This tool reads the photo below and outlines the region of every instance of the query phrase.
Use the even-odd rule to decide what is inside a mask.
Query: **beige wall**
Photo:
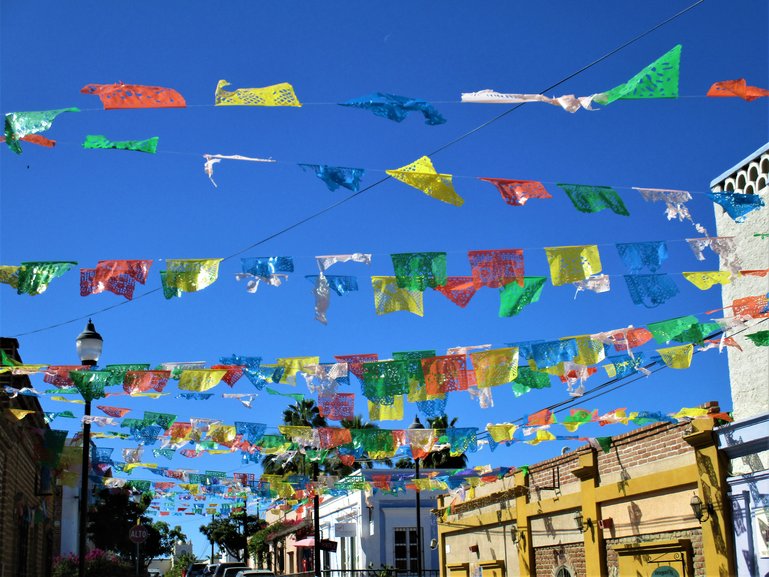
[[[601,505],[601,515],[603,519],[611,518],[613,522],[613,529],[603,529],[604,538],[609,539],[666,531],[675,531],[699,527],[700,523],[693,517],[690,501],[697,488],[696,482],[670,491],[662,491],[630,499],[623,499]]]

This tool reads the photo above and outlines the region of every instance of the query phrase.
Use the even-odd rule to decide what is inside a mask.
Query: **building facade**
[[[728,498],[733,510],[734,532],[737,574],[741,576],[769,575],[769,391],[769,347],[756,347],[744,336],[754,331],[750,329],[733,337],[743,350],[728,347],[728,358],[732,400],[735,422],[718,429],[719,447],[729,459]],[[769,208],[764,207],[748,214],[742,223],[736,222],[720,208],[715,206],[717,233],[721,236],[733,237],[740,257],[742,270],[762,271],[769,269]],[[757,195],[769,206],[769,143],[711,181],[711,190],[715,192],[733,191],[734,195]],[[722,297],[724,307],[730,307],[734,299],[769,294],[769,276],[742,275],[723,287]],[[769,323],[763,322],[754,330],[765,330]]]
[[[731,508],[723,501],[726,473],[724,458],[717,451],[712,419],[698,419],[685,424],[657,423],[611,438],[611,451],[604,453],[588,445],[555,458],[515,471],[512,475],[468,492],[463,499],[450,495],[439,497],[438,524],[441,577],[606,577],[621,576],[644,577],[701,577],[734,575],[731,533]],[[695,495],[703,507],[698,519],[691,505]]]
[[[50,573],[53,559],[58,553],[58,539],[60,519],[60,501],[57,497],[55,473],[47,452],[51,444],[51,431],[44,421],[41,407],[36,397],[23,395],[13,396],[5,392],[6,387],[17,389],[31,386],[27,376],[0,372],[0,577],[47,577]],[[12,359],[20,361],[17,339],[0,338],[0,348]],[[10,410],[35,411],[19,420]]]

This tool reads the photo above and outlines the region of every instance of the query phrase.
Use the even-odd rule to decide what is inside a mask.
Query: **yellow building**
[[[587,445],[557,457],[516,471],[503,479],[470,490],[464,495],[445,495],[439,499],[438,522],[441,577],[728,577],[735,574],[733,563],[730,508],[724,501],[726,468],[722,456],[716,450],[712,419],[697,419],[685,424],[657,423],[611,438],[611,448],[607,453]],[[695,511],[698,500],[702,508],[698,518]]]

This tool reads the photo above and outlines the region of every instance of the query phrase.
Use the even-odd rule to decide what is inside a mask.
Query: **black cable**
[[[222,261],[227,261],[243,253],[259,246],[300,226],[353,199],[392,178],[388,175],[360,190],[266,237],[222,259]],[[704,2],[706,0],[697,0],[692,4],[644,32],[638,35],[548,87],[542,90],[538,94],[542,94],[557,87],[634,43],[681,16]],[[16,334],[14,338],[41,332],[76,322],[133,302],[148,295],[159,292],[162,288],[155,288],[139,295],[134,299],[124,301],[82,316],[34,330]],[[433,156],[450,147],[520,108],[524,103],[509,108],[505,111],[427,154]]]

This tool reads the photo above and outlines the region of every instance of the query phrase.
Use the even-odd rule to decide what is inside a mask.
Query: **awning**
[[[299,540],[294,543],[294,547],[315,547],[315,543],[314,536],[311,536],[306,538]]]

